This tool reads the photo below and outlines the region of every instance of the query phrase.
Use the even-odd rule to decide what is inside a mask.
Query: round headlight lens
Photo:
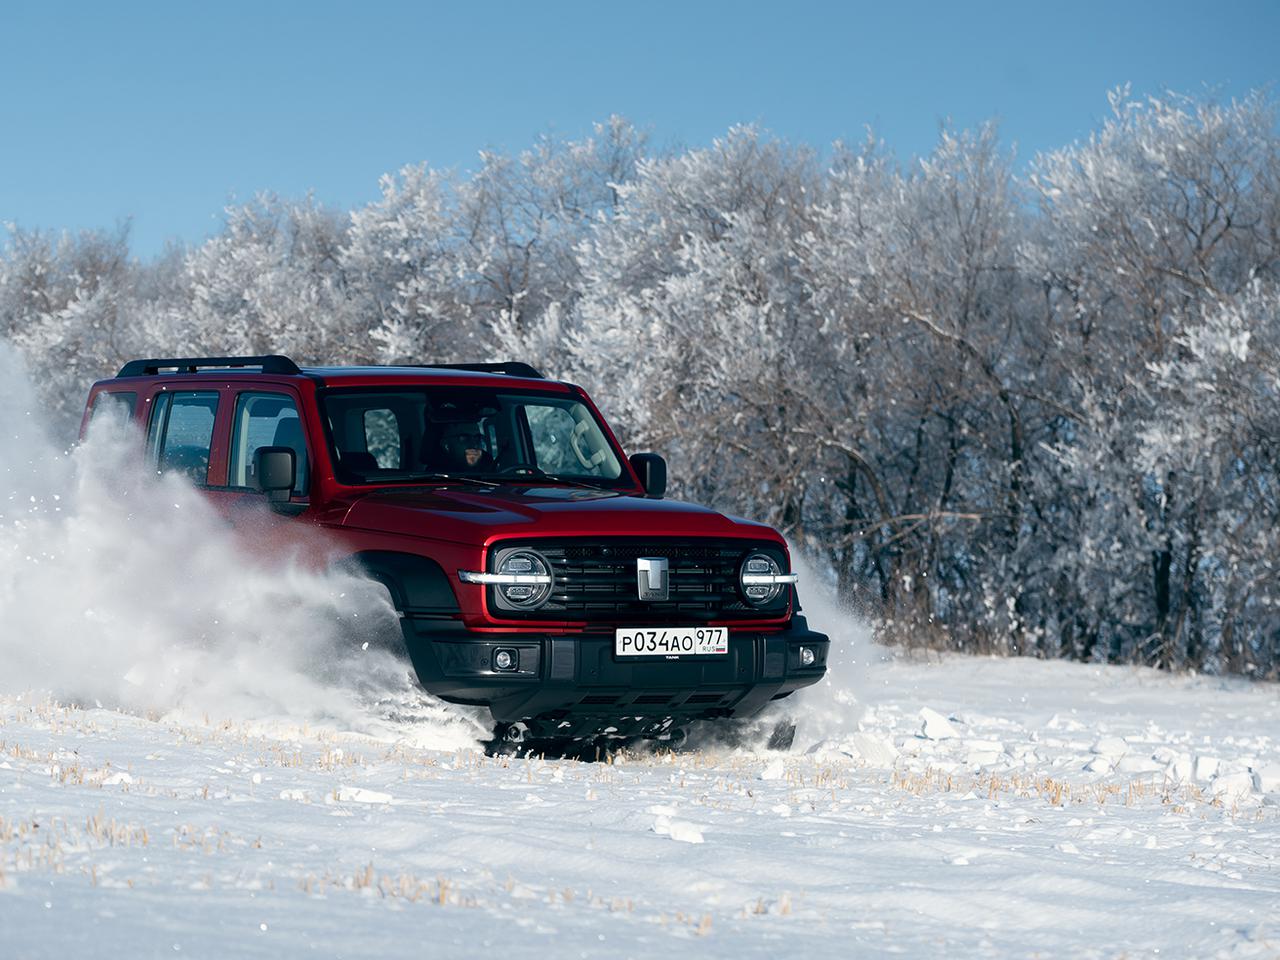
[[[497,585],[501,596],[511,606],[521,609],[535,609],[545,603],[551,593],[553,579],[548,563],[537,553],[530,551],[515,551],[503,557],[496,572],[501,575],[516,576],[530,581],[545,580],[545,582],[523,582]]]
[[[758,553],[747,556],[740,569],[741,590],[747,601],[755,606],[764,606],[776,599],[782,588],[782,583],[774,580],[782,574],[780,566],[774,558],[766,554]]]

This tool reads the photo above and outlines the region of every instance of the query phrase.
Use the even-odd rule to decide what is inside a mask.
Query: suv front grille
[[[539,610],[527,612],[501,611],[499,617],[522,619],[565,619],[608,622],[692,623],[721,619],[752,619],[781,617],[787,609],[791,591],[784,589],[774,603],[762,608],[748,605],[739,594],[739,566],[750,552],[769,552],[783,565],[785,558],[776,545],[742,540],[611,539],[586,541],[556,541],[502,542],[501,547],[525,546],[537,550],[550,563],[555,580],[551,597]],[[643,557],[665,557],[669,563],[669,592],[667,601],[642,601],[638,597],[636,560]]]

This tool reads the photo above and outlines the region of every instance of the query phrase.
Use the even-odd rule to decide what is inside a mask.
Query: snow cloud
[[[785,711],[796,725],[795,749],[806,750],[825,740],[838,739],[859,729],[859,722],[868,702],[868,671],[871,666],[888,658],[889,652],[873,643],[870,625],[840,601],[822,573],[806,560],[803,553],[793,548],[793,566],[801,574],[800,589],[802,606],[812,628],[830,635],[831,641],[827,674],[819,684],[801,691],[784,702]]]
[[[406,702],[421,698],[408,681],[408,666],[387,651],[386,642],[398,634],[396,616],[384,591],[370,580],[329,567],[330,547],[317,536],[277,549],[260,545],[273,518],[267,512],[234,528],[183,478],[149,474],[137,454],[140,439],[124,421],[96,421],[86,441],[67,452],[52,442],[19,357],[0,343],[0,409],[6,411],[0,453],[0,692],[45,691],[56,698],[143,710],[245,720],[286,719],[370,730],[388,703],[400,714]]]

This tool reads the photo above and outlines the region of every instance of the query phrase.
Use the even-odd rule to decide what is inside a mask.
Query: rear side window
[[[138,395],[134,392],[112,392],[102,391],[95,397],[90,414],[90,424],[105,418],[127,421],[132,418]]]
[[[363,419],[365,446],[380,469],[402,469],[401,431],[399,423],[393,411],[389,409],[369,409],[364,411]]]
[[[160,472],[178,472],[186,475],[195,483],[202,485],[207,484],[212,439],[219,398],[217,392],[168,392],[160,395],[154,405],[153,416],[149,437],[152,443],[155,468]]]
[[[133,419],[133,409],[137,404],[139,395],[129,390],[103,390],[93,400],[93,405],[88,412],[88,425],[92,426],[101,420],[114,420],[126,424]]]
[[[239,394],[233,428],[229,485],[257,489],[253,473],[255,452],[262,447],[287,447],[294,450],[296,471],[293,495],[306,495],[309,463],[304,433],[296,404],[291,395],[255,392]]]
[[[327,406],[337,459],[337,471],[339,478],[348,483],[363,483],[375,478],[379,479],[406,470],[412,444],[410,423],[421,423],[420,413],[415,419],[412,411],[386,401],[385,395],[359,396],[357,403],[332,402]]]

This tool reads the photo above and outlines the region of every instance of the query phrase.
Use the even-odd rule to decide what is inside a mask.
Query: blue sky
[[[223,206],[265,190],[296,197],[312,190],[321,202],[346,209],[377,197],[377,177],[410,162],[467,169],[483,147],[521,150],[542,133],[575,137],[614,112],[650,130],[657,144],[704,144],[736,123],[755,123],[786,139],[824,147],[836,139],[861,140],[868,124],[903,158],[930,150],[944,117],[964,127],[994,116],[1022,159],[1085,136],[1106,115],[1106,90],[1128,81],[1137,95],[1169,89],[1231,97],[1280,80],[1280,2],[1273,0],[1198,2],[945,3],[687,2],[359,3],[34,3],[11,0],[0,5],[0,219],[33,229],[108,227],[131,217],[134,251],[143,258],[157,254],[169,237],[193,244],[217,229]]]

